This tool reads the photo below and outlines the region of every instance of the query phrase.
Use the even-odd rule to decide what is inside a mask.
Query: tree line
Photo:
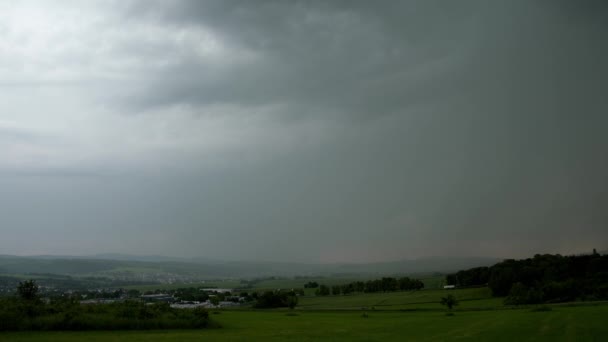
[[[254,306],[256,308],[273,308],[288,307],[293,310],[298,303],[298,294],[294,291],[283,291],[278,290],[274,291],[266,291],[260,295],[258,295],[257,300]]]
[[[493,296],[506,296],[505,304],[528,304],[562,302],[578,300],[591,300],[608,299],[608,255],[601,255],[594,250],[592,254],[567,256],[546,254],[542,255],[537,254],[532,258],[520,260],[509,259],[489,267],[478,267],[467,270],[462,270],[446,276],[447,284],[459,286],[475,286],[486,285],[491,289]]]
[[[423,282],[417,279],[413,279],[408,277],[397,278],[389,277],[382,277],[384,278],[373,280],[352,282],[347,284],[330,286],[320,284],[315,292],[316,295],[324,296],[332,294],[333,295],[346,295],[357,292],[369,293],[420,290],[425,287],[424,286]]]

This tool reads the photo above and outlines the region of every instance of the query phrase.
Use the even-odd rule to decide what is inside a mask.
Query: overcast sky
[[[575,253],[608,249],[608,6],[605,1],[122,1],[0,1],[0,254],[88,254],[112,252],[244,260],[319,262],[377,261],[440,255],[462,256],[522,257],[544,252]]]

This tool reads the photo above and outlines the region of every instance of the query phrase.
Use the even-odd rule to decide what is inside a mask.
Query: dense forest
[[[601,255],[594,250],[593,254],[567,256],[546,254],[542,255],[536,255],[532,258],[517,260],[509,259],[489,267],[479,267],[466,270],[462,270],[447,276],[446,280],[448,284],[459,286],[482,286],[486,285],[491,289],[494,296],[507,296],[505,300],[506,304],[527,304],[561,302],[579,300],[585,300],[608,299],[608,255]]]

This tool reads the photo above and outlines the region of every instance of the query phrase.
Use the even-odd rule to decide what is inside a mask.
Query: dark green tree
[[[331,287],[332,294],[335,295],[340,295],[341,291],[341,286],[337,285],[335,285]]]
[[[330,295],[330,289],[328,286],[324,285],[320,285],[318,289],[317,289],[315,293],[316,295],[325,296]]]
[[[541,290],[536,289],[532,287],[528,287],[520,282],[516,282],[512,287],[507,298],[505,298],[504,303],[508,305],[534,304],[542,303],[543,299],[543,294]]]
[[[452,310],[453,307],[458,305],[458,301],[457,300],[453,295],[450,294],[445,297],[442,297],[440,303],[445,306],[447,306],[448,310]]]
[[[304,283],[304,288],[318,288],[319,286],[320,285],[316,282],[311,282],[313,281],[309,282],[305,284]]]
[[[291,309],[293,310],[296,306],[298,303],[298,298],[295,294],[293,295],[289,295],[287,298],[287,306]]]
[[[17,288],[17,292],[20,298],[27,301],[35,301],[39,300],[39,287],[34,280],[25,280],[27,281],[20,282]]]

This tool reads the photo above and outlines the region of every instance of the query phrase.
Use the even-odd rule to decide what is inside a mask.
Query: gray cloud
[[[179,3],[184,6],[138,4],[131,13],[145,13],[144,18],[165,25],[173,25],[182,30],[203,30],[222,42],[227,51],[228,67],[221,67],[194,53],[183,56],[181,62],[158,71],[156,80],[128,99],[142,106],[157,106],[177,104],[203,105],[218,103],[235,103],[248,106],[275,103],[287,103],[293,106],[314,107],[315,112],[347,112],[351,115],[379,115],[378,111],[389,111],[420,102],[431,90],[443,96],[447,89],[433,81],[454,72],[454,67],[461,63],[469,40],[467,36],[475,27],[469,21],[478,19],[473,7],[466,5],[461,8],[447,4],[418,3],[406,4],[393,3],[383,8],[370,7],[367,3],[350,3],[346,5],[303,2],[286,3],[278,2],[195,2]]]
[[[312,261],[378,260],[430,255],[482,255],[506,257],[546,252],[572,253],[588,250],[607,240],[608,169],[607,102],[602,83],[608,78],[607,7],[601,1],[557,2],[542,1],[468,2],[421,1],[373,3],[365,1],[325,2],[135,1],[113,7],[96,5],[88,14],[95,25],[64,34],[82,59],[68,61],[43,53],[58,74],[41,63],[31,62],[39,74],[8,74],[14,81],[45,82],[68,78],[76,82],[96,81],[94,86],[35,91],[40,107],[24,99],[32,87],[12,87],[0,109],[19,114],[0,118],[63,139],[62,148],[40,141],[58,177],[51,176],[28,149],[18,154],[30,162],[0,181],[3,235],[11,236],[2,247],[9,253],[56,253],[125,252],[216,257]],[[0,148],[29,138],[0,130]],[[15,170],[16,157],[0,162],[0,168]],[[95,177],[79,177],[77,170],[96,170]]]

